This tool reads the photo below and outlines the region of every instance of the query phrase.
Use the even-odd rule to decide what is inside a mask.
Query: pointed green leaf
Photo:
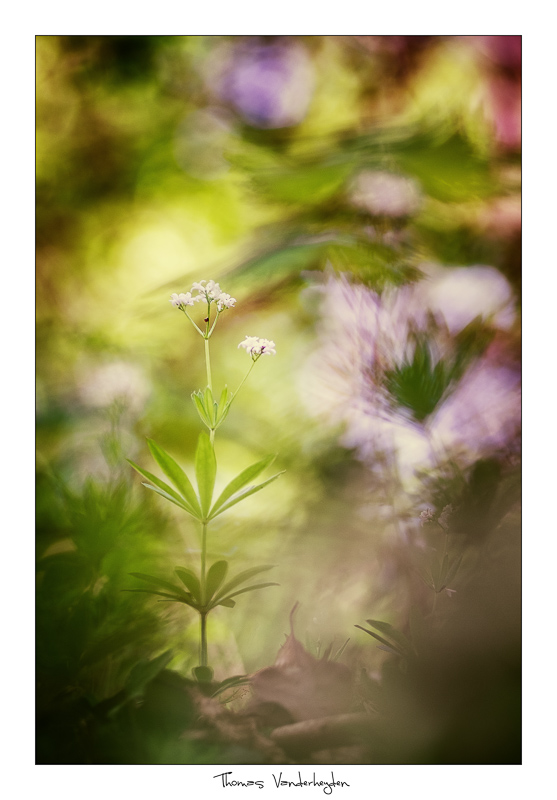
[[[198,499],[191,483],[186,474],[173,458],[152,441],[148,439],[148,445],[155,460],[159,466],[170,479],[187,503],[194,511],[198,518],[201,516],[201,512]]]
[[[202,514],[203,518],[207,518],[211,504],[216,474],[216,460],[213,446],[210,441],[208,434],[203,430],[199,436],[195,459],[195,468]]]
[[[149,489],[154,491],[161,496],[175,504],[197,519],[199,518],[187,504],[183,501],[180,501],[175,499],[165,491],[155,486],[146,483],[142,483],[142,485]]]
[[[177,567],[175,573],[189,590],[194,598],[201,604],[201,591],[199,578],[195,574],[194,572],[188,569]]]
[[[226,385],[222,390],[216,413],[216,420],[218,424],[223,420],[225,415],[227,411],[226,405],[228,397],[228,388]]]
[[[207,572],[206,581],[206,602],[212,599],[215,594],[221,586],[228,571],[228,563],[223,560],[214,563]]]
[[[148,471],[140,467],[128,458],[128,463],[143,477],[150,481],[155,485],[142,484],[156,490],[162,496],[170,500],[181,507],[189,513],[197,517],[191,505],[173,489],[164,482]]]
[[[207,387],[204,393],[204,406],[207,416],[210,421],[210,427],[213,428],[215,424],[216,419],[214,413],[214,402],[212,393],[211,389]]]
[[[235,606],[236,604],[234,600],[228,599],[227,600],[223,600],[216,603],[216,605],[220,605],[231,608]]]
[[[147,574],[134,572],[135,573],[129,573],[131,577],[135,577],[153,585],[173,592],[183,596],[187,595],[181,587],[170,582]]]
[[[239,502],[259,491],[285,473],[283,470],[257,486],[251,487],[235,495],[227,502],[218,509],[215,513],[211,513],[209,519],[212,519],[232,507]]]
[[[445,584],[446,576],[448,568],[449,563],[449,559],[448,554],[445,554],[441,567],[440,571],[439,580],[439,584],[440,586]]]
[[[281,584],[274,582],[268,582],[254,585],[235,591],[221,600],[215,601],[211,603],[210,608],[212,608],[216,605],[223,604],[223,601],[231,600],[231,598],[241,594],[259,589],[265,588],[271,586],[277,586]]]
[[[202,421],[207,427],[212,428],[211,423],[207,416],[204,405],[202,399],[197,392],[193,392],[191,396],[195,406]]]
[[[374,638],[391,650],[395,650],[398,655],[404,655],[393,643],[388,641],[379,635],[374,632],[368,630],[359,625],[354,625]]]
[[[275,565],[264,565],[262,566],[250,568],[240,573],[226,583],[215,598],[215,600],[220,600],[220,598],[224,598],[227,594],[238,586],[260,573],[267,570],[272,569]]]
[[[453,562],[449,567],[447,573],[445,577],[445,583],[447,584],[451,582],[455,578],[457,574],[463,558],[461,555],[460,557]]]
[[[386,635],[391,637],[392,640],[402,648],[411,648],[411,644],[406,636],[389,624],[381,621],[371,619],[367,619],[366,622],[370,625]]]
[[[262,472],[275,460],[276,456],[271,455],[252,465],[244,470],[227,485],[211,509],[211,516],[215,515],[218,510],[223,506],[225,502],[238,492],[248,483],[255,478]]]
[[[144,593],[162,597],[173,602],[179,602],[190,606],[196,609],[196,605],[189,594],[186,600],[186,595],[173,595],[155,590],[147,589],[124,589],[123,592],[138,593]]]
[[[433,585],[436,591],[439,585],[439,578],[441,566],[438,557],[433,556],[431,560],[430,567]]]

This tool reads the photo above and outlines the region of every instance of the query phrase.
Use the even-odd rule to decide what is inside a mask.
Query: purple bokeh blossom
[[[294,42],[284,41],[267,45],[248,43],[232,46],[225,46],[212,55],[212,62],[207,78],[210,88],[221,101],[230,104],[247,122],[255,127],[269,129],[293,126],[301,122],[307,113],[313,93],[314,79],[312,61],[301,44]]]

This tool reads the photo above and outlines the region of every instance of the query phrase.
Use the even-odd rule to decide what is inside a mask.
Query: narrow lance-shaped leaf
[[[211,516],[215,515],[216,513],[224,504],[228,500],[262,472],[275,460],[276,456],[271,455],[245,469],[228,484],[215,502],[211,510]]]
[[[184,590],[179,586],[160,578],[142,573],[134,572],[129,575],[142,580],[158,587],[183,595],[185,594]]]
[[[265,588],[271,586],[276,586],[281,585],[275,582],[265,582],[267,583],[256,584],[236,591],[228,595],[221,600],[211,602],[210,608],[220,604],[224,604],[224,601],[227,601],[236,596],[241,594],[259,589]]]
[[[211,389],[207,387],[204,393],[204,405],[207,416],[210,421],[210,427],[213,428],[215,424],[216,420],[214,409],[214,402],[212,393]]]
[[[154,485],[142,484],[155,491],[166,499],[171,501],[192,515],[199,519],[198,515],[191,506],[187,503],[188,502],[164,482],[148,471],[140,467],[128,458],[128,463],[143,477],[150,481]]]
[[[411,649],[411,643],[404,634],[388,623],[386,623],[378,620],[368,619],[365,621],[370,625],[386,635],[391,637],[391,639],[401,647]]]
[[[195,599],[199,602],[201,602],[201,591],[199,578],[197,577],[193,571],[185,568],[177,567],[175,569],[175,573],[189,590]]]
[[[208,570],[206,578],[206,599],[207,601],[211,600],[217,591],[221,587],[228,570],[228,563],[223,560],[214,563]]]
[[[170,479],[185,500],[192,508],[199,519],[201,512],[198,499],[191,483],[186,474],[170,455],[161,448],[153,441],[148,439],[148,446],[155,460],[163,471]]]
[[[133,593],[144,593],[161,597],[170,602],[178,602],[196,608],[196,606],[190,595],[175,595],[168,593],[150,589],[125,589],[121,591]]]
[[[191,515],[198,519],[198,515],[194,513],[192,509],[183,502],[176,501],[173,497],[163,490],[155,486],[145,483],[141,484],[150,490],[152,490],[162,497],[177,505]]]
[[[359,625],[355,625],[355,626],[385,645],[390,649],[388,650],[393,650],[397,652],[397,654],[403,656],[404,654],[396,645],[388,641],[384,638],[374,632],[368,630]]]
[[[263,566],[253,567],[243,571],[230,580],[224,585],[215,598],[215,600],[219,600],[227,595],[227,594],[238,586],[250,579],[256,575],[273,568],[274,565],[261,565]]]
[[[191,396],[195,406],[202,421],[207,427],[212,428],[211,423],[207,416],[203,402],[201,398],[197,392],[193,392]]]
[[[215,513],[211,513],[209,519],[212,519],[232,507],[239,502],[259,491],[285,473],[284,470],[276,474],[261,484],[247,489],[233,497],[216,511]]]
[[[210,441],[208,434],[202,430],[199,436],[195,459],[195,468],[202,514],[204,519],[208,517],[212,499],[216,473],[216,460],[213,446]]]
[[[455,560],[450,566],[445,577],[445,583],[447,584],[453,580],[457,574],[463,559],[463,557],[461,556]]]

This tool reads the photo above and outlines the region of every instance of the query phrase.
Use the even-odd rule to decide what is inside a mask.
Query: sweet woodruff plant
[[[211,522],[232,507],[263,488],[280,476],[280,472],[257,485],[250,485],[274,460],[275,456],[268,456],[239,473],[215,499],[214,494],[217,466],[214,445],[215,433],[224,421],[236,396],[256,363],[263,355],[276,355],[274,342],[249,335],[238,345],[250,356],[251,364],[237,390],[232,394],[225,385],[216,402],[213,387],[209,343],[221,314],[235,306],[236,300],[221,290],[217,282],[204,280],[194,284],[189,292],[171,295],[170,303],[184,313],[204,342],[207,383],[206,389],[193,392],[192,400],[206,429],[199,434],[195,456],[195,484],[173,458],[152,440],[148,440],[149,449],[158,466],[169,480],[170,485],[133,462],[128,461],[138,473],[148,481],[142,484],[179,507],[196,520],[200,529],[201,543],[200,562],[198,572],[190,566],[174,568],[180,584],[142,573],[130,574],[153,587],[128,590],[156,595],[168,601],[181,603],[194,609],[200,616],[199,665],[192,670],[197,680],[203,682],[212,681],[213,669],[208,665],[207,616],[217,606],[234,607],[236,595],[278,584],[268,582],[245,585],[253,578],[272,567],[268,565],[249,568],[228,579],[228,562],[222,559],[207,566],[207,541]],[[204,308],[201,326],[190,315],[189,310],[199,304]]]

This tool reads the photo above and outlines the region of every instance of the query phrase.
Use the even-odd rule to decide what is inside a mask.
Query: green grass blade
[[[189,479],[186,474],[170,455],[168,454],[153,441],[148,439],[148,445],[154,459],[165,474],[173,483],[187,503],[193,510],[198,518],[202,516],[198,498]]]
[[[210,441],[208,434],[202,430],[199,436],[195,459],[195,466],[202,516],[205,520],[208,516],[213,494],[216,472],[216,460],[213,446]]]
[[[355,627],[360,629],[380,642],[387,647],[390,651],[394,651],[399,655],[403,657],[404,653],[400,651],[398,647],[374,632],[368,630],[359,625],[355,625]]]
[[[276,456],[269,456],[252,465],[244,470],[229,483],[222,492],[211,510],[211,516],[214,516],[223,505],[228,500],[262,472],[275,460]]]
[[[398,645],[403,649],[411,649],[412,645],[406,636],[389,624],[381,621],[371,619],[367,619],[366,622],[373,627],[390,638]]]

